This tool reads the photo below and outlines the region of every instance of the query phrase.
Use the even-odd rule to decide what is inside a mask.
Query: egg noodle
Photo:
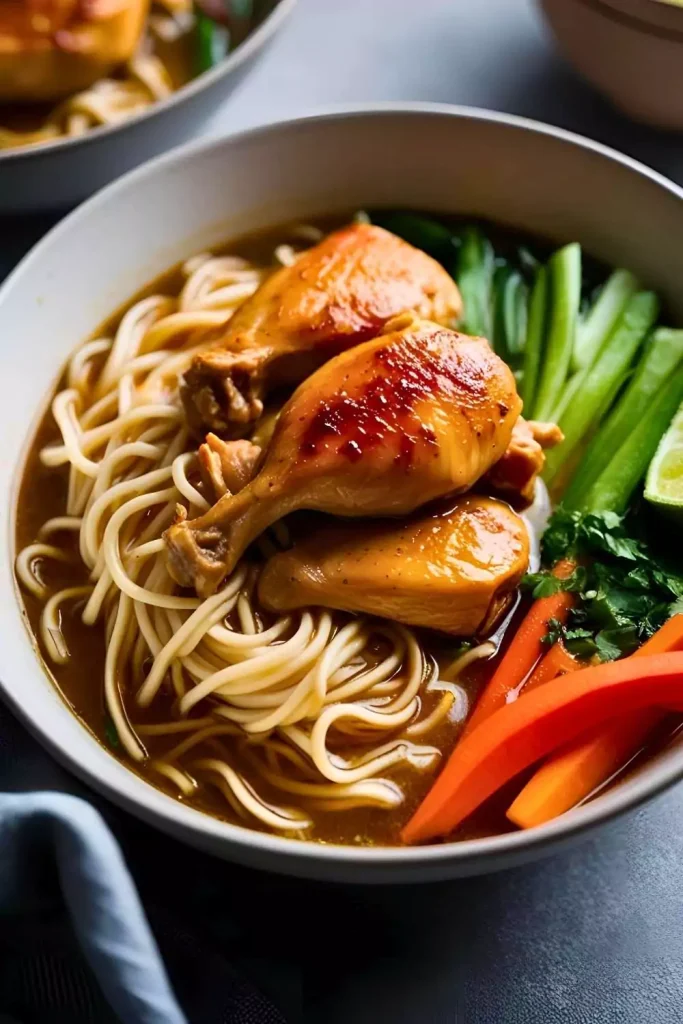
[[[179,589],[166,569],[163,534],[181,503],[193,517],[209,508],[178,393],[177,380],[210,331],[225,325],[241,302],[256,290],[268,269],[237,257],[203,254],[188,260],[181,269],[184,283],[177,297],[153,293],[127,308],[113,337],[91,339],[74,352],[51,408],[62,440],[41,450],[42,464],[70,474],[65,514],[46,521],[35,542],[19,552],[16,568],[20,582],[43,602],[39,634],[46,657],[58,666],[70,658],[62,620],[77,613],[85,624],[106,630],[104,701],[126,759],[151,767],[181,799],[190,801],[200,786],[215,786],[239,818],[274,830],[303,832],[312,826],[310,811],[361,807],[394,808],[405,798],[400,784],[385,774],[399,765],[418,772],[434,768],[440,750],[428,743],[429,734],[447,717],[465,718],[467,699],[456,678],[474,658],[491,656],[493,644],[481,644],[439,671],[410,630],[396,624],[314,608],[278,617],[262,612],[255,597],[259,559],[244,557],[218,593],[204,601]],[[51,592],[42,570],[49,560],[74,561],[78,557],[89,570],[89,583]],[[263,557],[287,542],[287,527],[280,523],[259,541]],[[303,246],[320,238],[319,230],[304,225],[293,234]],[[297,247],[284,243],[275,249],[276,263],[296,260]],[[149,759],[145,744],[151,736],[166,743],[164,755]],[[162,694],[166,718],[149,720]]]

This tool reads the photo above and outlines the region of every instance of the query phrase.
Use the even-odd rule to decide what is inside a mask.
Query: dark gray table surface
[[[158,835],[89,793],[51,760],[4,708],[0,708],[0,789],[60,788],[83,793],[102,808],[122,843],[146,904],[155,916],[170,911],[216,950],[255,976],[292,1019],[337,1024],[456,1024],[678,1024],[683,1018],[683,786],[602,831],[572,851],[536,865],[493,876],[425,887],[372,888],[313,885],[254,873],[206,857]],[[683,139],[632,125],[575,78],[556,56],[531,3],[513,0],[302,0],[289,26],[258,69],[214,119],[209,130],[218,132],[306,111],[323,103],[413,99],[464,103],[520,113],[567,127],[622,149],[683,183]],[[50,225],[50,219],[0,222],[0,277]],[[195,997],[203,985],[197,975]]]

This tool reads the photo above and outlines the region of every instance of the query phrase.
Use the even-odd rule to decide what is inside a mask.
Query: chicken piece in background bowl
[[[297,0],[250,0],[226,2],[220,22],[191,0],[0,0],[0,215],[62,209],[77,203],[130,168],[195,134],[220,103],[244,77]]]
[[[53,101],[89,86],[99,79],[108,75],[119,65],[132,58],[140,40],[149,6],[148,0],[21,0],[4,0],[0,5],[0,101]]]

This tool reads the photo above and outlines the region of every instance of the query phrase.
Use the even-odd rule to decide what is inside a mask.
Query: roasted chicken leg
[[[445,510],[426,515],[420,513],[399,522],[377,520],[358,526],[335,524],[318,528],[312,537],[297,542],[291,550],[274,555],[267,563],[259,581],[259,597],[265,607],[278,612],[313,605],[382,616],[409,625],[433,628],[453,635],[468,636],[484,632],[498,620],[529,561],[529,540],[524,521],[507,505],[491,498],[467,495],[450,503]]]
[[[220,340],[195,357],[181,384],[181,393],[190,424],[198,433],[210,429],[223,436],[240,437],[262,413],[264,396],[272,386],[298,384],[329,358],[359,343],[376,337],[391,318],[407,310],[447,326],[454,323],[462,310],[458,288],[446,271],[432,258],[380,227],[357,223],[332,234],[299,257],[295,263],[276,272],[238,309]]]
[[[214,592],[252,540],[277,519],[299,508],[313,509],[347,517],[405,515],[433,499],[465,491],[498,460],[507,447],[521,407],[512,372],[483,339],[469,337],[429,322],[402,318],[404,326],[331,359],[300,386],[283,409],[259,474],[238,494],[221,498],[206,514],[192,521],[180,521],[166,531],[169,568],[175,580],[205,596]]]

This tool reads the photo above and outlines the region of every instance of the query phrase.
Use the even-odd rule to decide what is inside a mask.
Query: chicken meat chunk
[[[445,509],[397,521],[375,520],[364,524],[360,531],[355,524],[320,526],[311,537],[297,541],[292,548],[269,559],[259,580],[259,598],[265,607],[277,613],[314,605],[381,616],[412,626],[427,627],[457,636],[483,635],[494,625],[508,605],[510,597],[529,563],[529,539],[524,522],[506,503],[487,497],[466,495],[450,503]]]
[[[87,87],[109,74],[134,55],[142,34],[149,6],[149,0],[17,0],[0,0],[0,102],[33,102],[57,100]]]
[[[510,443],[502,457],[488,472],[482,482],[487,488],[517,504],[528,504],[534,500],[536,482],[545,465],[545,450],[554,447],[562,441],[564,436],[561,430],[556,424],[536,421],[528,421],[520,417],[514,426]]]
[[[234,315],[221,338],[195,357],[180,386],[189,422],[198,434],[209,429],[226,437],[241,437],[262,413],[264,397],[273,387],[298,384],[327,360],[352,346],[376,337],[390,319],[406,310],[446,326],[455,322],[461,313],[461,297],[453,280],[435,260],[384,229],[369,224],[355,224],[328,235],[322,242],[300,255],[294,264],[276,271]]]
[[[169,570],[180,585],[193,586],[202,597],[214,592],[248,546],[267,526],[296,509],[311,509],[348,517],[405,515],[434,499],[468,490],[499,459],[508,446],[521,406],[512,372],[483,339],[472,338],[427,321],[403,319],[396,328],[329,361],[301,384],[284,408],[258,474],[239,494],[222,497],[207,513],[192,521],[179,521],[165,532]]]

